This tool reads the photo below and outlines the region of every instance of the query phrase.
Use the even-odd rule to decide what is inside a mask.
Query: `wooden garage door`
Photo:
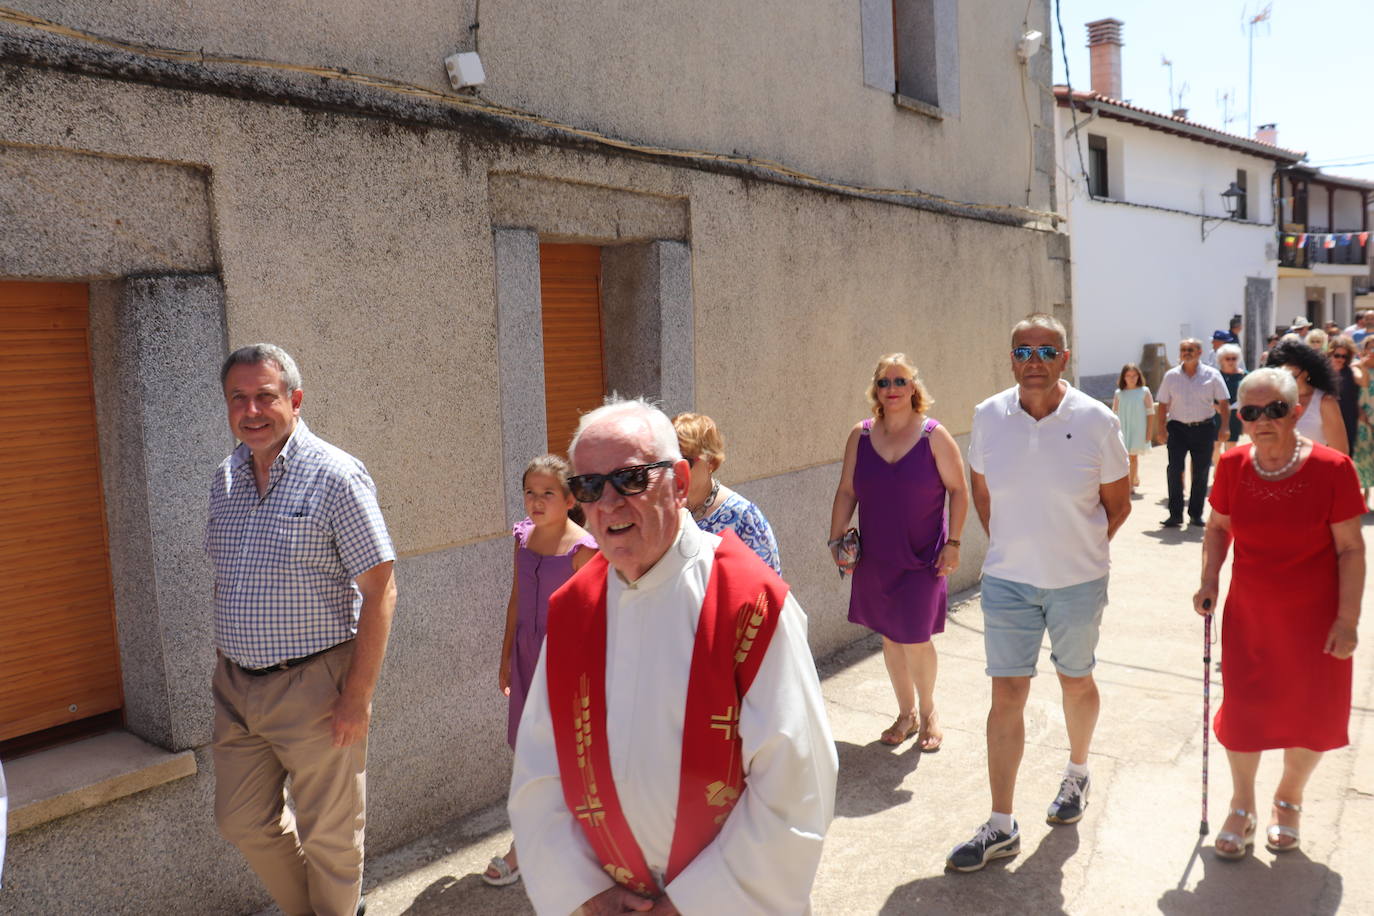
[[[549,452],[565,455],[580,414],[601,405],[604,394],[604,367],[602,345],[600,287],[600,247],[592,245],[540,244],[540,257],[547,441]]]
[[[0,737],[0,739],[0,741],[116,710],[122,705],[100,476],[93,395],[87,339],[87,287],[83,284],[0,282]]]

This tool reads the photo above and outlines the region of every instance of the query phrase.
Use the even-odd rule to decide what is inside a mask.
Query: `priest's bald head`
[[[681,523],[680,510],[685,506],[690,473],[689,464],[682,458],[675,429],[664,413],[641,398],[623,400],[612,395],[605,404],[582,417],[569,449],[575,476],[569,481],[574,495],[584,506],[588,526],[608,562],[626,579],[633,582],[653,567],[674,543]]]

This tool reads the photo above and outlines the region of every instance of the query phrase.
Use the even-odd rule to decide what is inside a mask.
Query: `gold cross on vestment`
[[[587,820],[592,827],[599,827],[606,817],[605,811],[598,797],[584,795],[584,803],[576,807],[575,814],[577,818]]]
[[[711,728],[722,730],[724,739],[728,741],[733,739],[737,736],[739,715],[734,706],[729,706],[724,714],[711,716]]]

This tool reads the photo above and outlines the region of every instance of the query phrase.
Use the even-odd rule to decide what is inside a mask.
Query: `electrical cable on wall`
[[[1083,155],[1070,74],[1067,49],[1062,22],[1060,0],[1054,0],[1056,20],[1060,39],[1061,51],[1064,60],[1065,78],[1073,133],[1077,150],[1081,176],[1088,193],[1089,199],[1096,200],[1091,181],[1086,168]]]
[[[828,180],[771,160],[731,154],[646,145],[624,140],[476,97],[452,95],[390,78],[326,66],[296,64],[232,55],[220,55],[140,44],[81,30],[5,7],[0,7],[0,21],[153,59],[200,65],[222,64],[307,75],[338,82],[344,82],[560,132],[608,148],[662,158],[745,167],[772,174],[802,186],[877,199],[888,198],[917,201],[988,214],[1006,213],[1042,229],[1057,222],[1060,215],[1026,206],[959,201],[931,192],[912,189],[872,187]]]
[[[1026,196],[1026,206],[1030,206],[1032,197],[1034,165],[1034,126],[1026,97],[1026,83],[1030,81],[1030,66],[1029,59],[1025,59],[1021,65],[1025,70],[1021,83],[1021,98],[1026,119],[1028,135],[1027,179],[1025,192]],[[1027,0],[1027,5],[1023,15],[1022,34],[1026,34],[1029,27],[1029,13],[1034,0]]]

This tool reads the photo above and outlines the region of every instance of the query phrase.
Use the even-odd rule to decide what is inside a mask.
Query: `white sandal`
[[[1269,825],[1266,831],[1266,849],[1275,853],[1283,853],[1298,849],[1300,845],[1300,837],[1298,828],[1277,823]],[[1301,805],[1295,804],[1275,798],[1272,802],[1276,808],[1292,811],[1300,815],[1303,809]],[[1288,844],[1279,844],[1278,839],[1285,836],[1291,838],[1293,842]]]
[[[488,868],[497,872],[497,876],[493,877],[484,871],[481,876],[483,881],[492,886],[497,887],[507,886],[520,880],[520,870],[518,866],[513,870],[502,856],[496,856],[491,859]]]
[[[1220,858],[1233,861],[1243,859],[1255,842],[1256,820],[1254,813],[1237,808],[1228,813],[1245,818],[1245,831],[1243,835],[1230,831],[1223,831],[1218,834],[1214,843],[1214,852]],[[1236,848],[1233,850],[1226,850],[1217,845],[1224,842]]]

